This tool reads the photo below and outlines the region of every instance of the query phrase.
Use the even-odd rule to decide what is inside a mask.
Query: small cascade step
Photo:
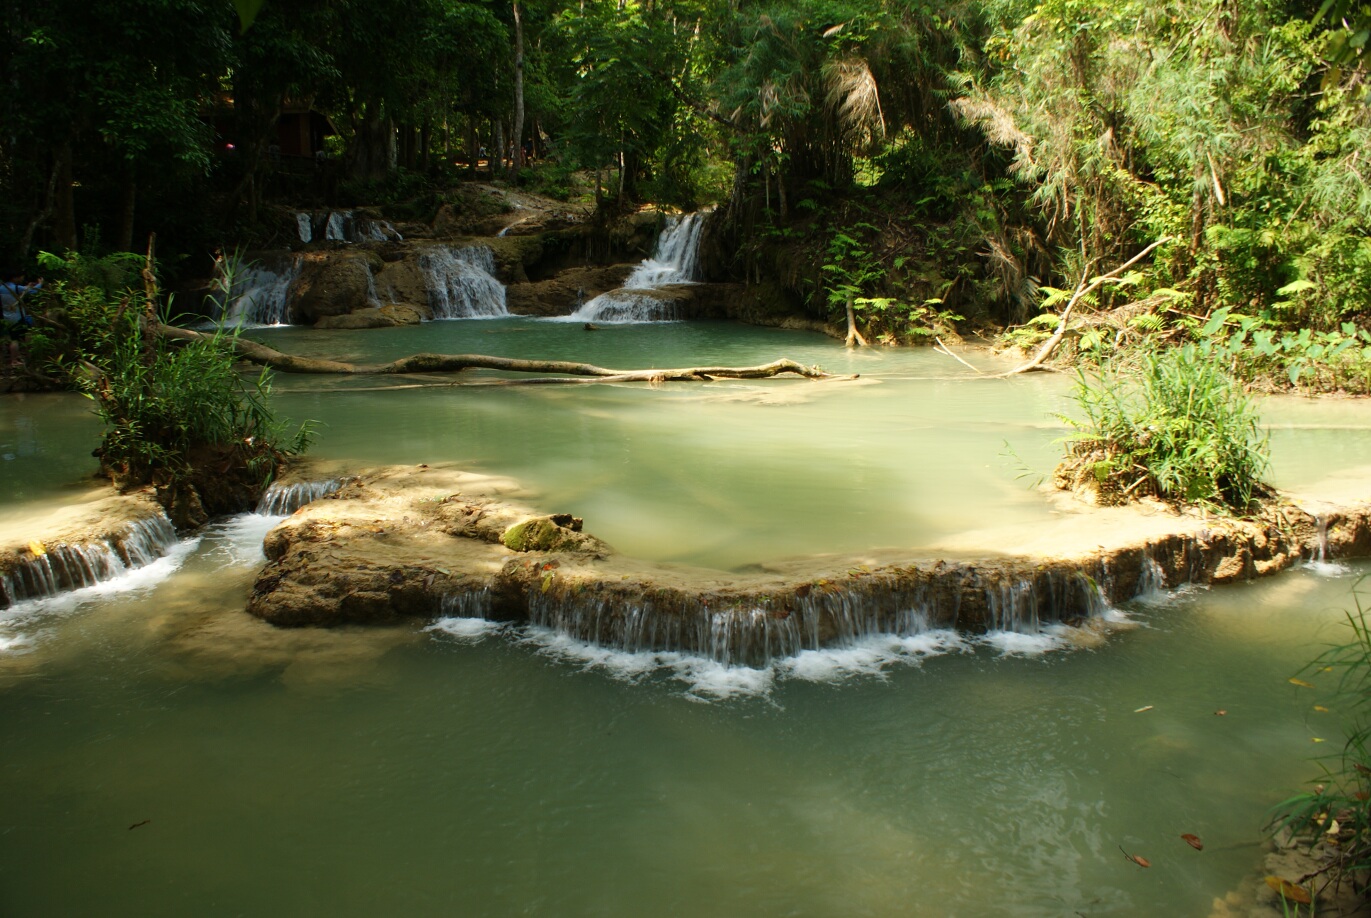
[[[131,522],[102,540],[81,544],[57,544],[45,546],[43,552],[27,559],[0,576],[0,609],[22,601],[46,597],[112,580],[130,571],[147,565],[166,555],[178,540],[174,528],[166,516],[153,516]]]

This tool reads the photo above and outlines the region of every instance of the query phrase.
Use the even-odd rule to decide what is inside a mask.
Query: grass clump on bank
[[[1331,678],[1336,683],[1325,703],[1316,709],[1342,715],[1346,737],[1341,751],[1318,761],[1324,773],[1311,791],[1294,796],[1277,806],[1269,827],[1274,834],[1287,834],[1306,843],[1321,862],[1316,872],[1298,880],[1313,887],[1315,892],[1347,882],[1361,895],[1366,897],[1371,873],[1371,656],[1371,625],[1362,598],[1363,579],[1352,588],[1354,610],[1346,613],[1350,635],[1341,643],[1333,645],[1300,672],[1311,679]],[[1311,684],[1303,679],[1290,680],[1305,687]]]
[[[1073,396],[1081,416],[1063,418],[1074,430],[1066,439],[1066,457],[1055,473],[1058,487],[1093,490],[1104,503],[1115,503],[1146,496],[1240,512],[1250,509],[1256,500],[1270,491],[1262,479],[1268,465],[1268,435],[1259,427],[1255,405],[1224,369],[1209,345],[1203,343],[1145,351],[1135,363],[1104,365],[1097,371],[1078,370]]]
[[[44,293],[42,308],[51,362],[65,381],[92,400],[106,431],[96,452],[103,473],[121,490],[151,484],[178,528],[201,526],[211,515],[251,510],[283,461],[307,448],[308,424],[291,436],[269,407],[271,379],[267,370],[251,379],[239,374],[229,336],[222,332],[198,341],[176,344],[154,333],[158,307],[155,276],[138,255],[120,254],[97,260],[72,253],[65,258],[44,254],[44,269],[57,278]]]

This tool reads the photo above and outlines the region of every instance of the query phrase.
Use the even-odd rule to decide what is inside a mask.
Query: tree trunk
[[[847,334],[845,340],[845,346],[851,347],[855,344],[859,344],[864,347],[869,346],[869,342],[865,339],[857,329],[852,299],[850,297],[846,302],[845,306],[847,326]]]
[[[55,166],[57,177],[55,188],[53,227],[54,245],[59,250],[76,250],[78,241],[75,215],[74,192],[73,159],[72,144],[68,139],[54,148]]]
[[[283,372],[307,374],[383,375],[449,373],[472,369],[489,369],[513,372],[563,374],[569,377],[584,377],[604,381],[706,381],[712,378],[748,379],[767,378],[788,373],[814,379],[836,378],[817,367],[809,366],[784,358],[763,365],[748,367],[702,367],[630,370],[604,368],[585,363],[550,360],[526,360],[473,354],[463,355],[416,354],[381,365],[360,365],[327,359],[298,357],[240,337],[230,337],[230,341],[238,356]],[[210,337],[192,330],[157,324],[150,328],[155,333],[174,340],[202,340]],[[551,382],[575,382],[580,380],[558,378],[540,381]]]
[[[514,143],[513,177],[517,178],[524,165],[522,140],[525,116],[524,83],[524,44],[521,12],[518,0],[512,1],[515,30],[514,100],[513,145]]]
[[[123,252],[132,251],[132,245],[136,204],[137,188],[136,172],[134,165],[130,163],[124,176],[119,220],[115,243],[115,250]]]

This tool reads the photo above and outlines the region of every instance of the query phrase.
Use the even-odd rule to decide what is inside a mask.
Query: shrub
[[[102,470],[121,489],[152,483],[178,526],[200,525],[211,514],[250,509],[287,456],[304,451],[310,434],[307,424],[289,438],[269,407],[270,375],[264,371],[253,380],[237,372],[230,334],[220,333],[194,341],[175,344],[148,327],[157,314],[147,291],[135,291],[129,258],[92,259],[73,254],[63,258],[44,254],[44,268],[59,275],[44,297],[54,325],[63,337],[54,361],[72,385],[92,400],[106,430],[98,451]]]
[[[1113,502],[1149,494],[1168,500],[1244,511],[1269,490],[1261,479],[1268,464],[1268,437],[1258,426],[1255,406],[1224,369],[1210,345],[1202,343],[1145,352],[1135,365],[1105,365],[1093,374],[1079,369],[1073,397],[1083,417],[1063,417],[1074,431],[1066,440],[1067,458],[1057,477],[1078,485],[1092,481],[1099,493]]]

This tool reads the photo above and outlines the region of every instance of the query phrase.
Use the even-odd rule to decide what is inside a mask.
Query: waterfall
[[[260,499],[255,511],[258,515],[271,516],[288,516],[307,504],[332,494],[341,488],[350,479],[342,478],[284,484],[275,481],[268,487]]]
[[[429,302],[435,319],[488,318],[508,316],[504,286],[493,276],[496,268],[492,250],[486,246],[464,247],[445,247],[428,248],[419,258],[419,266],[424,275]]]
[[[234,279],[226,307],[222,311],[221,323],[231,325],[277,325],[288,324],[288,290],[300,273],[300,264],[293,259],[283,273],[261,265],[254,265],[238,272]]]
[[[325,239],[329,241],[347,241],[346,225],[345,221],[350,222],[351,215],[335,211],[328,214],[325,229]]]
[[[729,666],[759,667],[806,652],[850,648],[877,638],[902,639],[920,637],[939,629],[972,625],[976,612],[962,607],[963,586],[978,586],[984,612],[980,624],[988,634],[1035,636],[1066,621],[1079,622],[1107,617],[1111,610],[1096,579],[1074,570],[1046,570],[1016,575],[982,576],[951,568],[924,585],[908,585],[877,577],[836,590],[812,589],[793,596],[754,601],[742,607],[712,608],[708,599],[683,594],[647,593],[530,591],[526,596],[529,623],[574,639],[629,653],[674,653],[695,655]]]
[[[1329,520],[1324,514],[1315,514],[1315,520],[1317,527],[1317,544],[1314,556],[1309,560],[1308,565],[1315,573],[1326,576],[1334,576],[1345,573],[1350,569],[1345,564],[1328,560],[1329,550],[1328,530]]]
[[[295,213],[298,235],[301,242],[307,244],[313,242],[322,233],[323,240],[349,243],[399,241],[403,239],[402,234],[387,220],[350,210],[309,213],[301,212]]]
[[[101,540],[80,544],[59,544],[47,546],[44,553],[24,561],[8,572],[0,575],[0,609],[23,600],[45,597],[114,579],[130,571],[147,565],[164,556],[177,541],[175,530],[165,516],[158,515],[134,521]]]
[[[695,275],[699,244],[704,222],[703,214],[695,213],[676,217],[668,217],[656,243],[653,255],[635,267],[622,288],[602,294],[587,302],[568,318],[576,320],[609,323],[632,323],[676,320],[679,316],[676,306],[652,296],[650,290],[668,285],[693,283]]]

